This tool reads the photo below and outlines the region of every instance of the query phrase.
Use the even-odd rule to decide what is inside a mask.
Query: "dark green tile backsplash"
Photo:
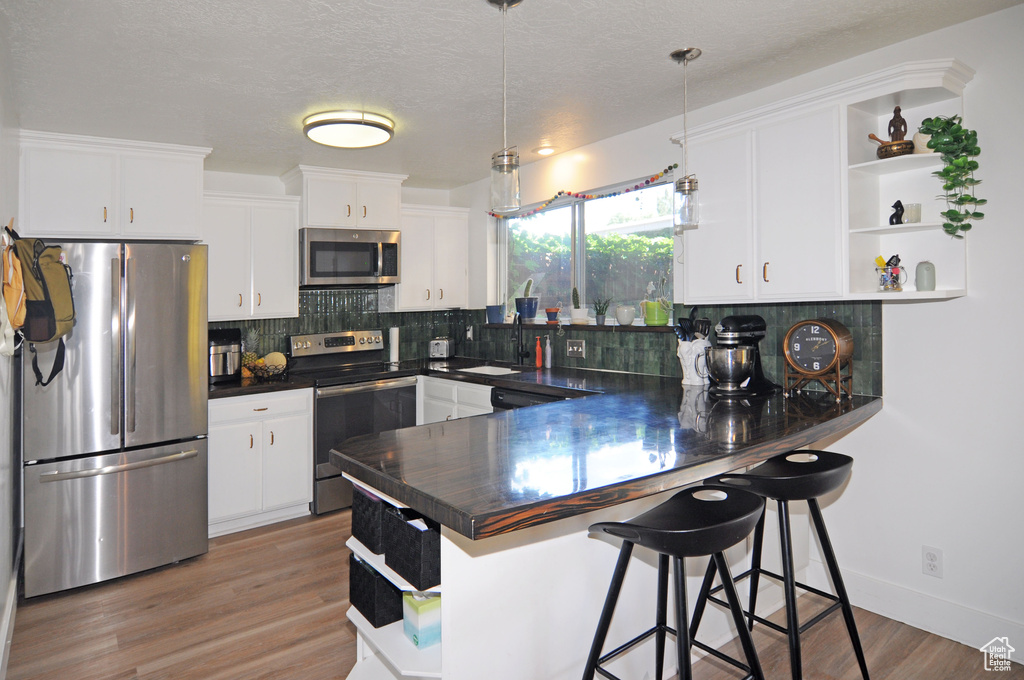
[[[405,360],[427,357],[429,340],[439,336],[450,336],[457,340],[457,355],[513,362],[515,340],[512,331],[506,328],[484,328],[484,310],[448,310],[432,312],[379,312],[377,290],[348,289],[336,290],[300,290],[299,318],[210,323],[211,328],[239,327],[244,330],[254,325],[262,331],[261,353],[276,351],[287,352],[289,335],[343,330],[382,329],[387,339],[387,329],[400,326],[400,359]],[[765,374],[780,384],[783,378],[783,340],[788,329],[797,321],[814,318],[834,318],[848,327],[854,336],[853,385],[854,393],[880,396],[882,392],[882,327],[880,302],[815,302],[762,305],[703,306],[697,314],[716,323],[723,317],[735,314],[756,314],[765,318],[768,331],[760,346]],[[526,326],[525,333],[529,348],[534,348],[536,336],[551,336],[554,365],[682,377],[676,353],[676,339],[673,333],[641,333],[622,331],[610,325],[607,331],[580,331],[566,325],[561,336],[548,326]],[[570,359],[565,356],[566,339],[579,338],[586,340],[586,359]],[[474,341],[464,341],[464,328],[474,325]],[[688,315],[691,308],[676,304],[675,315]]]

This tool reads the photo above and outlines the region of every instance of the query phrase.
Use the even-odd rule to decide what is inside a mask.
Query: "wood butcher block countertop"
[[[481,539],[615,505],[693,483],[841,433],[868,419],[882,408],[881,398],[860,396],[837,403],[830,395],[814,393],[786,399],[781,395],[736,403],[710,399],[705,388],[681,387],[679,379],[570,369],[528,370],[515,375],[484,379],[433,365],[423,367],[427,374],[511,388],[587,395],[563,401],[349,439],[332,451],[331,460],[351,477],[377,489],[468,538]]]

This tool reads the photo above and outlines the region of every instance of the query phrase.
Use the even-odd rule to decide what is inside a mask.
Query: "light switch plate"
[[[578,340],[568,339],[567,344],[566,356],[569,358],[585,358],[585,340],[580,339]]]

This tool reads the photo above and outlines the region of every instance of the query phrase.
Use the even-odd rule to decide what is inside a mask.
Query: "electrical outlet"
[[[566,356],[569,358],[585,358],[585,340],[580,339],[578,340],[568,339],[566,347]]]
[[[466,327],[465,338],[468,342],[473,340],[473,326],[471,325]]]
[[[924,574],[938,578],[943,578],[943,553],[940,549],[924,545],[922,548],[922,571]]]

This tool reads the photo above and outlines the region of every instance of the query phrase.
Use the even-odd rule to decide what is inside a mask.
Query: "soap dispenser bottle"
[[[535,361],[535,365],[538,369],[542,367],[542,354],[541,341],[540,336],[536,336]]]
[[[552,352],[551,339],[549,334],[546,338],[546,343],[544,353],[544,365],[546,368],[550,368],[552,364]]]

